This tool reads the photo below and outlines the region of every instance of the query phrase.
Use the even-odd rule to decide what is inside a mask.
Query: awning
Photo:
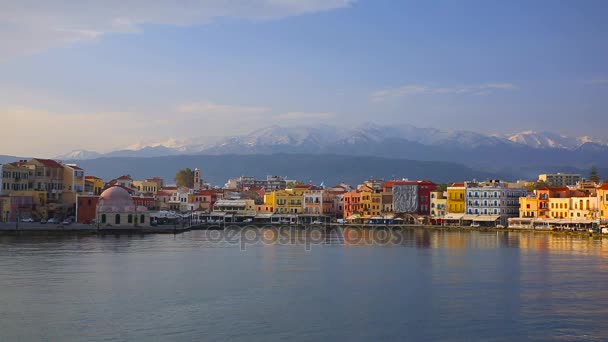
[[[226,215],[226,213],[224,212],[212,212],[208,215],[218,217],[222,217]]]
[[[462,220],[466,221],[485,222],[492,222],[496,221],[500,219],[500,215],[472,215],[468,214],[470,215],[463,215]]]
[[[381,220],[385,219],[383,217],[375,216],[376,217],[371,217],[368,219],[375,220]]]
[[[384,215],[384,219],[392,219],[396,216],[393,214],[386,214],[388,215]]]
[[[259,213],[255,215],[255,218],[271,218],[273,214],[271,213]]]
[[[442,219],[447,220],[461,220],[463,218],[464,214],[448,214],[444,216],[443,215]]]
[[[358,215],[352,215],[346,218],[348,220],[353,220],[358,219],[361,217]]]

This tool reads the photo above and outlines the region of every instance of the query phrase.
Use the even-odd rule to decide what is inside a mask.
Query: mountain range
[[[90,151],[78,150],[56,157],[61,160],[81,160],[116,157],[153,157],[183,155],[219,155],[232,154],[243,155],[284,153],[289,154],[319,154],[367,156],[428,161],[438,161],[457,162],[487,170],[495,170],[512,167],[533,166],[551,166],[566,165],[584,167],[595,164],[599,166],[608,166],[608,143],[604,140],[588,137],[570,137],[550,132],[538,132],[530,131],[509,135],[488,134],[462,130],[441,130],[433,128],[421,128],[409,125],[385,126],[370,123],[352,127],[338,127],[325,125],[307,126],[272,126],[256,130],[247,135],[228,137],[204,137],[186,140],[172,139],[165,142],[139,143],[131,147],[102,154]]]

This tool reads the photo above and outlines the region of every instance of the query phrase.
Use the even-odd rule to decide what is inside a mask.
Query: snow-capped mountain
[[[535,148],[545,148],[572,149],[578,148],[586,143],[590,143],[602,145],[605,145],[606,143],[588,136],[576,137],[570,137],[550,132],[543,132],[527,131],[508,136],[508,139],[513,142]]]
[[[70,152],[56,157],[53,159],[64,160],[81,160],[94,159],[102,156],[103,155],[97,152],[85,150],[74,150]]]
[[[533,149],[549,149],[557,151],[575,151],[584,147],[585,151],[608,149],[608,143],[587,136],[581,137],[569,137],[554,133],[528,131],[506,136],[485,134],[460,130],[441,130],[433,128],[421,128],[409,125],[399,125],[385,126],[372,123],[366,123],[354,127],[321,125],[311,126],[272,126],[256,130],[248,134],[230,137],[199,137],[188,139],[170,139],[159,142],[142,142],[105,154],[88,151],[73,151],[57,158],[64,160],[81,160],[102,157],[151,157],[173,155],[212,154],[306,153],[354,154],[365,155],[393,155],[412,158],[433,154],[438,158],[457,151],[462,152],[482,149],[488,153],[522,153],[522,148]]]

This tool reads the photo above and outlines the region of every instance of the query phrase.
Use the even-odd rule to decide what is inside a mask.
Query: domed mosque
[[[127,190],[120,186],[112,186],[101,193],[97,207],[96,216],[103,227],[145,227],[150,226],[150,216],[145,206],[136,206]]]

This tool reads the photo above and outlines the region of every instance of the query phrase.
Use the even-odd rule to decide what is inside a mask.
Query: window
[[[133,220],[133,218],[131,214],[129,214],[128,217],[128,223],[131,224]]]
[[[102,214],[101,219],[101,223],[106,223],[106,214]]]
[[[119,225],[121,220],[120,219],[120,214],[116,214],[115,217],[115,224],[118,225]]]

